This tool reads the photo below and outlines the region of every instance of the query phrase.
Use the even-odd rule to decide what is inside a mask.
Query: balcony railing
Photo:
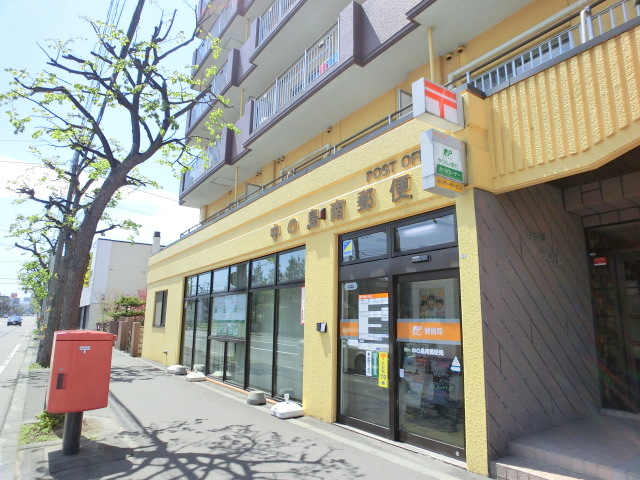
[[[227,27],[237,10],[237,6],[238,0],[230,0],[224,8],[208,33],[214,38],[220,38],[221,34]],[[204,39],[194,52],[193,59],[193,64],[198,66],[202,64],[206,56],[211,50],[211,41]]]
[[[191,129],[201,118],[205,112],[207,112],[211,107],[212,102],[214,98],[212,94],[207,94],[201,101],[197,103],[193,109],[189,111],[188,119],[187,124],[187,130]]]
[[[265,185],[253,185],[254,188],[252,192],[239,197],[223,209],[217,212],[180,235],[181,239],[193,233],[201,228],[214,222],[232,210],[255,200],[263,194],[272,190],[290,179],[304,174],[319,165],[322,160],[339,156],[363,142],[369,141],[387,131],[387,129],[395,127],[411,119],[412,103],[398,111],[394,112],[333,146],[328,145],[297,161],[282,171],[280,176]],[[186,173],[183,185],[183,192],[187,187]],[[192,180],[189,185],[193,184]]]
[[[291,11],[293,7],[297,5],[302,0],[275,0],[274,2],[260,18],[259,16],[258,31],[258,45],[260,45],[281,22],[286,15]]]
[[[540,33],[538,37],[550,32],[580,15],[580,23],[567,29],[545,41],[540,43],[520,54],[477,76],[472,76],[474,72],[484,69],[497,60],[493,59],[467,72],[464,76],[458,77],[447,84],[448,86],[466,77],[467,83],[484,92],[488,92],[507,83],[510,79],[562,54],[619,26],[634,18],[640,16],[640,5],[634,6],[634,0],[623,0],[595,15],[591,15],[591,9],[605,1],[603,0],[595,3],[578,14],[574,14]],[[502,55],[503,57],[516,50],[522,48],[529,40],[513,47],[507,52]]]
[[[202,176],[208,171],[225,161],[222,154],[222,142],[218,141],[217,143],[208,147],[205,152],[206,158],[198,157],[191,162],[188,170],[184,173],[184,177],[182,191],[186,190],[191,186]]]
[[[255,100],[254,108],[253,129],[257,128],[294,98],[303,92],[339,61],[339,37],[338,22],[332,28],[308,49],[302,55],[287,71],[277,78],[273,84]]]
[[[221,94],[225,86],[229,84],[231,80],[231,66],[226,62],[217,72],[213,80],[212,89],[212,93],[202,99],[189,113],[187,125],[187,130],[188,130],[199,121],[204,113],[210,109],[217,100],[216,97]]]
[[[210,0],[199,0],[197,12],[199,18],[201,16],[204,10],[207,6],[209,4]]]

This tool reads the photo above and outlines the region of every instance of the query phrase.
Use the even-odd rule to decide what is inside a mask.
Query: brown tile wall
[[[547,185],[541,185],[497,196],[480,190],[475,191],[478,226],[480,269],[480,282],[484,328],[486,385],[488,412],[489,455],[494,459],[508,454],[508,441],[544,429],[595,413],[599,407],[599,394],[596,370],[593,323],[584,235],[580,217],[564,211],[562,191]]]

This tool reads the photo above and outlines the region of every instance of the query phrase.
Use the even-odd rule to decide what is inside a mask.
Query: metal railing
[[[332,157],[337,157],[355,146],[354,144],[359,141],[368,141],[383,133],[378,131],[394,123],[398,125],[410,120],[412,116],[406,113],[412,111],[413,105],[409,104],[403,108],[390,114],[333,146],[327,146],[293,163],[289,168],[285,168],[280,176],[264,185],[254,185],[255,189],[250,193],[241,196],[231,202],[227,206],[191,228],[180,235],[181,239],[193,233],[199,229],[214,222],[229,212],[256,199],[266,192],[270,191],[286,181],[306,173],[322,160]],[[187,188],[186,173],[185,178],[183,191]]]
[[[207,94],[195,105],[193,109],[189,111],[187,122],[187,131],[191,128],[200,120],[204,113],[209,110],[214,99],[214,96],[211,94]]]
[[[262,44],[272,31],[280,24],[283,19],[301,0],[275,0],[273,3],[259,19],[258,28],[258,45]]]
[[[623,0],[592,16],[592,9],[606,0],[600,0],[579,12],[571,15],[558,22],[531,38],[512,47],[507,51],[470,70],[448,82],[445,86],[451,86],[462,80],[482,91],[487,92],[507,82],[512,78],[529,70],[611,30],[636,17],[640,16],[640,6],[634,6],[635,0]],[[475,72],[481,71],[498,61],[567,23],[580,16],[580,23],[563,31],[496,66],[474,77]]]
[[[221,34],[227,27],[237,10],[237,4],[238,0],[230,0],[221,12],[220,15],[208,33],[214,38],[220,38]],[[204,39],[196,49],[193,56],[193,65],[200,66],[206,56],[211,50],[212,46],[210,40]]]
[[[189,113],[187,123],[187,131],[200,121],[202,115],[212,107],[217,101],[216,97],[220,95],[224,89],[231,81],[231,67],[227,62],[219,69],[213,79],[211,93],[203,98]]]
[[[188,170],[184,172],[182,191],[187,189],[196,182],[198,178],[205,174],[206,172],[224,162],[224,159],[222,153],[222,142],[218,140],[218,142],[208,147],[205,151],[205,158],[200,156],[195,158],[191,163]]]
[[[339,61],[339,35],[338,22],[333,27],[308,49],[302,55],[287,71],[280,76],[261,94],[254,101],[253,130],[257,128],[290,101],[304,91],[329,69]]]
[[[198,11],[198,17],[200,17],[207,6],[209,4],[210,0],[199,0],[198,8],[197,13]]]

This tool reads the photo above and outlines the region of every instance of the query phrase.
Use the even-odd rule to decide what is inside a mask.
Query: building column
[[[469,471],[488,476],[488,453],[487,414],[485,388],[483,329],[481,303],[480,278],[474,189],[465,192],[463,196],[456,199],[456,209],[460,263],[461,306],[462,314],[462,335],[464,362],[465,427],[467,467]]]

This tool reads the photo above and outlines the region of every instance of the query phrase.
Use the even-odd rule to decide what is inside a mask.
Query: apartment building
[[[123,295],[136,296],[139,291],[145,291],[149,256],[160,250],[160,233],[156,232],[152,244],[139,243],[98,238],[94,241],[91,251],[91,260],[80,300],[80,328],[94,330],[98,321],[103,317],[106,309],[112,309],[114,300]]]
[[[605,408],[638,422],[640,391],[640,23],[637,2],[546,0],[361,0],[201,0],[198,9],[203,41],[194,53],[194,78],[216,65],[211,94],[188,118],[188,135],[207,138],[207,112],[218,104],[217,94],[230,100],[222,113],[240,132],[222,131],[181,180],[180,203],[200,209],[201,222],[149,260],[147,320],[143,356],[202,370],[212,379],[279,399],[286,394],[302,404],[305,414],[448,456],[476,473],[504,475],[494,462],[512,453],[511,442],[543,430],[597,415]],[[220,39],[221,54],[213,59],[207,34]]]

